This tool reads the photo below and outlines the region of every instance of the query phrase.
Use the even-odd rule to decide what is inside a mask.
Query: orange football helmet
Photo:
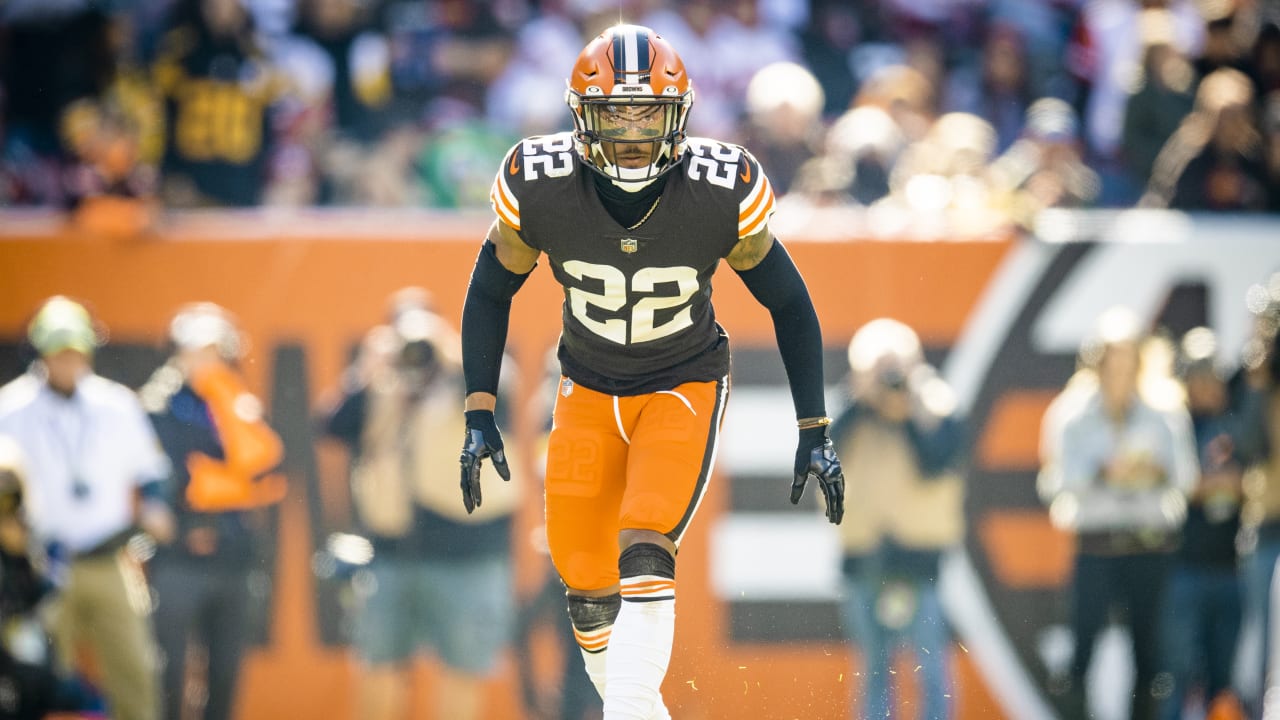
[[[586,164],[628,190],[638,190],[677,165],[685,148],[687,116],[695,95],[681,59],[669,43],[650,28],[634,25],[615,25],[591,41],[580,54],[568,80],[566,101],[573,113],[577,150]]]

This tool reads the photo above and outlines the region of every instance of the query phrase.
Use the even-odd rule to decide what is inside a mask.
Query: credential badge
[[[562,379],[560,386],[560,392],[562,396],[567,397],[574,391],[574,383],[570,378],[566,377]]]
[[[623,253],[632,254],[638,251],[638,240],[631,238],[622,238],[620,241],[620,248]]]

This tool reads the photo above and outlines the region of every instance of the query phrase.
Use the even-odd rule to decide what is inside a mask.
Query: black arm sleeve
[[[822,343],[819,321],[803,279],[783,245],[777,240],[761,262],[751,270],[737,271],[749,291],[771,313],[778,345],[789,383],[797,418],[819,417],[825,415]]]
[[[516,274],[506,269],[497,258],[495,244],[486,240],[478,255],[464,304],[461,325],[463,370],[467,394],[478,392],[497,393],[502,359],[508,332],[511,300],[530,274]]]

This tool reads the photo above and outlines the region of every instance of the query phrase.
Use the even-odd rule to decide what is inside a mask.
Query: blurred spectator
[[[463,0],[439,0],[432,2],[417,0],[389,0],[385,11],[391,51],[391,73],[393,96],[405,104],[403,113],[406,118],[421,119],[433,100],[446,97],[465,102],[477,112],[483,112],[486,90],[506,65],[512,49],[510,34],[494,15],[492,3]]]
[[[855,107],[871,106],[880,108],[889,114],[909,143],[922,139],[937,118],[938,90],[929,77],[915,68],[902,64],[891,64],[878,69],[864,81],[855,100]]]
[[[943,614],[937,585],[941,554],[964,540],[962,458],[963,430],[950,389],[923,360],[919,340],[913,330],[897,321],[881,317],[857,330],[848,348],[853,402],[832,425],[831,437],[841,455],[850,493],[860,501],[849,506],[850,516],[839,526],[844,553],[843,610],[846,627],[864,655],[856,691],[858,717],[877,718],[897,716],[896,690],[892,679],[896,650],[910,651],[918,665],[920,717],[943,720],[952,716],[949,662],[950,632]]]
[[[856,8],[846,3],[827,0],[814,0],[809,22],[799,36],[803,61],[820,83],[824,96],[823,118],[833,119],[848,109],[857,90],[857,81],[852,68],[851,57],[863,34]]]
[[[1129,86],[1141,62],[1144,17],[1153,12],[1166,15],[1169,32],[1169,44],[1177,51],[1189,57],[1197,57],[1204,43],[1205,25],[1195,0],[1086,0],[1082,5],[1075,34],[1068,52],[1068,63],[1083,86],[1084,137],[1089,158],[1107,162],[1115,157],[1120,148],[1125,103]]]
[[[1092,709],[1086,681],[1096,641],[1116,610],[1122,612],[1129,630],[1135,674],[1129,718],[1151,720],[1170,692],[1167,673],[1169,661],[1160,647],[1160,621],[1179,531],[1186,515],[1185,497],[1196,484],[1195,446],[1179,389],[1145,349],[1152,347],[1134,314],[1126,308],[1112,308],[1098,319],[1096,334],[1081,349],[1082,368],[1048,408],[1042,426],[1040,493],[1050,504],[1050,517],[1056,527],[1074,532],[1076,549],[1070,615],[1075,641],[1070,673],[1050,679],[1065,717],[1086,717]]]
[[[789,62],[767,65],[753,76],[747,90],[745,125],[741,136],[767,172],[776,194],[783,195],[788,191],[800,165],[817,154],[824,131],[821,115],[823,104],[822,89],[814,76],[803,66]]]
[[[983,45],[979,79],[973,88],[960,90],[954,82],[949,88],[948,105],[950,109],[974,114],[991,124],[996,134],[995,151],[1003,154],[1021,134],[1026,110],[1032,99],[1032,89],[1024,38],[1010,25],[998,25],[991,28]]]
[[[992,28],[1011,27],[1021,40],[1027,64],[1023,71],[1028,76],[1030,97],[1071,97],[1073,85],[1064,56],[1069,39],[1068,31],[1085,0],[990,0],[988,22]]]
[[[1280,89],[1270,92],[1263,100],[1263,112],[1262,129],[1266,151],[1266,159],[1268,183],[1272,190],[1273,194],[1280,192],[1275,189],[1280,187]]]
[[[1192,109],[1196,76],[1190,62],[1173,44],[1165,14],[1152,14],[1143,29],[1145,42],[1142,54],[1141,72],[1126,102],[1122,139],[1121,158],[1132,181],[1141,186],[1150,178],[1155,161],[1161,149]]]
[[[708,38],[719,80],[718,88],[727,95],[736,118],[745,110],[744,99],[748,97],[748,86],[757,73],[770,65],[799,60],[799,52],[795,38],[788,28],[768,22],[761,8],[762,0],[719,0],[719,10],[709,29]],[[695,70],[700,78],[704,68],[698,68]]]
[[[1245,632],[1237,681],[1247,706],[1255,715],[1263,709],[1264,691],[1278,683],[1277,663],[1266,648],[1277,628],[1270,601],[1277,560],[1280,556],[1280,351],[1280,273],[1274,273],[1266,283],[1251,287],[1247,298],[1248,308],[1253,316],[1253,331],[1243,350],[1240,394],[1245,398],[1240,412],[1239,451],[1247,467],[1243,483],[1245,501],[1242,513],[1242,540]],[[1273,705],[1280,697],[1276,692],[1267,704]]]
[[[796,217],[793,213],[800,212],[807,218],[815,210],[826,208],[841,208],[854,206],[856,202],[850,193],[852,177],[851,166],[839,158],[828,154],[809,159],[799,167],[789,193],[778,200],[778,215],[786,219],[781,220],[784,225]],[[775,220],[775,229],[779,220]]]
[[[390,72],[390,48],[387,38],[370,16],[370,4],[357,0],[300,0],[296,10],[295,39],[309,42],[318,53],[314,57],[319,66],[312,70],[327,80],[328,98],[333,127],[337,134],[362,144],[372,143],[386,130],[392,119],[389,109],[393,102]]]
[[[248,206],[260,203],[268,180],[268,160],[272,144],[271,107],[283,91],[283,75],[270,63],[258,41],[250,16],[238,0],[178,0],[154,67],[155,82],[167,105],[167,150],[163,166],[163,195],[167,205],[175,207]]]
[[[516,34],[514,51],[504,70],[489,86],[486,101],[486,117],[491,124],[509,131],[518,138],[570,129],[564,116],[562,96],[566,74],[577,59],[576,49],[583,43],[584,33],[574,13],[575,0],[543,0],[538,3],[537,14],[521,25]]]
[[[232,317],[223,309],[210,303],[198,303],[183,308],[171,319],[169,337],[173,352],[139,392],[174,472],[168,500],[176,512],[176,533],[173,542],[160,545],[151,564],[151,580],[157,603],[154,618],[163,661],[164,717],[226,720],[232,716],[240,667],[246,643],[251,599],[249,577],[255,562],[255,535],[260,531],[246,511],[281,501],[285,493],[284,476],[268,474],[284,455],[281,440],[263,421],[261,402],[246,390],[235,366],[246,348]],[[193,698],[203,698],[203,707],[192,713],[187,708]],[[195,655],[205,658],[195,669],[188,660]],[[204,692],[186,691],[190,679]]]
[[[837,165],[846,165],[844,172],[848,177],[848,191],[853,200],[863,205],[869,205],[889,194],[890,175],[906,143],[905,135],[892,116],[882,108],[872,105],[854,108],[840,117],[827,133],[826,144],[828,156],[834,159]]]
[[[1251,69],[1258,96],[1264,98],[1274,91],[1280,91],[1280,17],[1276,17],[1264,25],[1260,32],[1253,48]]]
[[[1256,23],[1251,22],[1251,12],[1245,10],[1245,4],[1236,0],[1217,0],[1199,3],[1205,26],[1204,45],[1195,62],[1195,68],[1199,77],[1205,77],[1217,70],[1227,68],[1248,72],[1250,64],[1249,56],[1255,37]]]
[[[1280,208],[1280,189],[1268,182],[1266,150],[1258,120],[1252,84],[1244,73],[1231,69],[1220,69],[1203,79],[1196,95],[1195,110],[1187,116],[1157,156],[1148,188],[1141,205],[1191,210],[1240,211],[1263,211]]]
[[[488,206],[493,180],[493,167],[501,165],[506,152],[519,138],[494,128],[475,116],[448,117],[448,112],[440,108],[437,121],[414,161],[414,171],[424,191],[423,204],[439,208],[479,208]]]
[[[1165,703],[1160,716],[1169,720],[1180,719],[1192,704],[1198,706],[1190,713],[1203,713],[1215,702],[1230,702],[1232,672],[1241,625],[1242,603],[1237,565],[1236,538],[1240,528],[1242,466],[1235,447],[1238,417],[1224,376],[1216,364],[1217,343],[1213,332],[1206,327],[1192,329],[1181,340],[1178,366],[1186,393],[1198,455],[1198,480],[1190,496],[1180,546],[1170,580],[1162,637],[1173,678],[1173,691]]]
[[[25,481],[21,449],[10,437],[0,434],[0,623],[3,639],[0,643],[0,683],[5,689],[5,696],[0,703],[0,720],[27,720],[60,711],[93,710],[91,701],[75,682],[59,674],[50,640],[40,616],[44,603],[52,594],[53,586],[37,565],[39,557],[33,562],[31,543],[25,518],[24,493]]]
[[[873,204],[871,221],[877,232],[905,232],[917,237],[944,237],[952,233],[971,235],[986,233],[1003,226],[1004,218],[995,212],[994,199],[986,170],[995,144],[995,132],[989,123],[969,113],[946,113],[932,125],[925,137],[909,146],[899,158],[890,175],[890,195]]]
[[[90,232],[122,238],[134,237],[152,225],[155,217],[154,203],[157,179],[155,166],[141,163],[141,132],[132,119],[114,105],[85,99],[72,103],[63,114],[62,129],[72,162],[66,181],[67,202],[79,227]]]
[[[1037,214],[1043,209],[1059,207],[1088,207],[1093,205],[1100,192],[1100,178],[1082,159],[1076,114],[1067,102],[1054,98],[1041,98],[1028,108],[1023,137],[991,165],[991,180],[1006,212],[1013,222],[1029,227],[1033,226]]]
[[[95,655],[112,716],[121,720],[147,720],[159,717],[154,641],[149,619],[150,597],[143,573],[128,547],[139,526],[162,543],[173,538],[173,516],[162,498],[170,467],[133,391],[93,373],[91,362],[99,339],[85,307],[60,295],[44,302],[29,326],[29,341],[41,357],[27,373],[0,389],[0,432],[14,437],[28,462],[31,524],[35,540],[46,548],[53,580],[59,587],[53,625],[60,662],[73,662],[77,648],[86,642]]]
[[[391,85],[391,47],[385,31],[375,22],[373,5],[355,0],[307,0],[299,4],[291,34],[274,39],[272,57],[290,78],[291,91],[282,103],[276,121],[279,145],[272,158],[271,204],[337,204],[353,202],[353,191],[364,164],[379,142],[401,121],[407,109],[396,104]]]
[[[360,695],[358,717],[369,720],[403,718],[408,696],[406,672],[416,653],[430,646],[443,663],[442,690],[433,696],[434,717],[467,720],[482,716],[484,682],[495,670],[499,655],[508,645],[515,613],[510,551],[512,518],[518,485],[488,478],[483,506],[467,515],[457,489],[457,452],[452,439],[462,434],[460,348],[456,332],[431,310],[424,290],[409,289],[394,296],[390,323],[373,328],[365,338],[354,366],[347,372],[340,400],[324,415],[324,430],[351,447],[351,491],[359,528],[372,540],[373,558],[364,581],[357,574],[356,589],[364,595],[355,620],[355,646],[366,666]]]
[[[115,64],[110,45],[108,19],[100,4],[89,0],[66,0],[62,2],[9,2],[0,9],[0,85],[2,96],[0,126],[4,128],[2,161],[6,188],[0,192],[0,202],[59,206],[63,203],[62,169],[65,156],[58,133],[59,121],[65,108],[76,99],[96,97],[107,87],[113,77]]]

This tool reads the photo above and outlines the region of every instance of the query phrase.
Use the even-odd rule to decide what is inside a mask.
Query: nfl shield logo
[[[620,241],[620,248],[622,252],[629,254],[637,253],[638,247],[638,241],[633,238],[622,238]]]
[[[567,397],[573,392],[574,384],[570,378],[564,377],[560,385],[560,392],[562,396]]]

